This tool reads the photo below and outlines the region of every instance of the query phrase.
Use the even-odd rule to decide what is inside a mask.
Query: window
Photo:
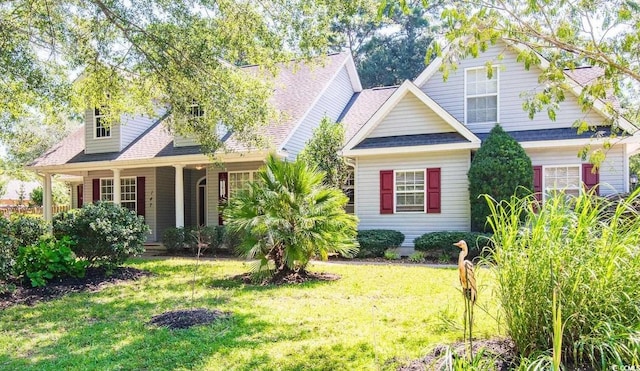
[[[229,175],[229,197],[233,197],[239,190],[247,188],[249,182],[254,180],[256,172],[255,171],[251,172],[247,171],[245,172],[229,172],[228,177]]]
[[[95,138],[107,138],[111,137],[111,128],[105,125],[105,116],[103,112],[101,112],[100,108],[95,107],[94,111],[95,131]]]
[[[465,116],[465,121],[468,124],[481,123],[494,123],[498,122],[498,69],[494,66],[491,80],[487,76],[487,71],[485,67],[466,69],[465,74],[465,92],[466,96],[465,105],[466,109]]]
[[[193,101],[191,105],[189,105],[188,110],[189,113],[192,118],[198,118],[203,117],[205,112],[203,107],[200,106],[197,102]]]
[[[354,170],[353,168],[349,168],[347,178],[343,187],[342,186],[343,191],[345,194],[349,199],[347,206],[349,206],[353,207],[353,206],[355,202],[355,192],[354,194],[355,186],[355,175]]]
[[[121,190],[121,206],[125,207],[136,212],[137,208],[137,184],[135,177],[120,178]],[[100,178],[100,201],[113,202],[114,200],[114,189],[113,178]]]
[[[548,166],[544,167],[544,194],[545,198],[550,196],[554,193],[558,192],[562,192],[567,195],[578,196],[580,192],[581,185],[580,168],[579,164],[574,166]]]
[[[396,171],[395,176],[396,212],[425,212],[425,173],[422,169],[421,171]]]

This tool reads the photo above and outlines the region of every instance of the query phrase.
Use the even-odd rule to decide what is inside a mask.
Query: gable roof
[[[383,103],[376,108],[375,112],[362,125],[357,119],[367,115],[362,113],[364,109],[355,105],[349,108],[349,111],[354,110],[353,114],[345,113],[344,121],[349,131],[355,131],[354,135],[349,138],[343,149],[343,154],[356,154],[352,151],[361,151],[367,149],[379,148],[439,145],[461,143],[471,144],[474,148],[480,146],[480,139],[439,105],[418,88],[412,81],[406,80],[400,87],[394,90]],[[380,138],[368,138],[368,136],[375,128],[407,94],[412,94],[451,127],[457,135],[431,134],[408,135]],[[362,103],[372,103],[373,99],[366,100]],[[355,123],[349,123],[348,119],[353,119]],[[434,147],[433,151],[442,147]]]
[[[280,65],[280,70],[273,82],[275,90],[269,101],[276,109],[284,113],[284,120],[272,123],[263,128],[261,133],[276,149],[282,145],[290,133],[295,130],[313,104],[346,64],[354,89],[359,86],[359,80],[355,74],[355,67],[349,68],[353,63],[350,53],[344,52],[329,55],[318,64],[313,64],[292,62]],[[85,146],[84,125],[55,145],[39,158],[28,166],[33,169],[63,166],[69,164],[75,164],[108,161],[123,161],[146,160],[163,157],[194,155],[203,154],[199,146],[173,147],[173,137],[165,128],[162,121],[168,116],[164,115],[148,129],[120,152],[89,154],[84,153]],[[236,152],[249,152],[256,149],[248,148],[232,135],[224,141],[228,150]],[[260,74],[258,66],[243,67],[249,73]]]
[[[567,85],[567,89],[577,97],[581,94],[583,87],[604,72],[598,70],[599,67],[592,67],[592,69],[586,68],[579,68],[572,70],[566,70],[565,73]],[[413,82],[419,87],[421,87],[439,70],[443,63],[443,57],[436,57]],[[507,40],[501,40],[508,46],[518,51],[534,51],[540,60],[540,67],[545,70],[549,65],[549,61],[527,45]],[[624,130],[632,135],[640,135],[640,128],[637,127],[621,115],[619,115],[617,124]],[[593,108],[601,115],[606,118],[612,117],[606,110],[606,103],[600,99],[596,99],[593,104]],[[614,109],[619,110],[620,107],[616,100],[611,100]],[[450,47],[450,43],[443,48],[443,54],[446,54]]]

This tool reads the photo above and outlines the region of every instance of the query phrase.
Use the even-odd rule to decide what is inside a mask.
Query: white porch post
[[[45,222],[52,223],[52,177],[50,173],[45,173],[43,181],[43,214]]]
[[[113,169],[113,201],[115,205],[121,205],[121,181],[120,179],[121,169]]]
[[[175,227],[184,227],[184,186],[183,173],[184,165],[174,165],[175,169]]]

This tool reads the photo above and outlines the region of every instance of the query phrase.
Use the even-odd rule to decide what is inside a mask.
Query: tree
[[[230,199],[229,205],[224,211],[226,227],[234,233],[241,233],[245,238],[238,248],[238,252],[245,257],[258,260],[253,273],[259,278],[270,277],[274,282],[290,276],[304,276],[310,259],[315,256],[326,260],[329,253],[335,252],[349,256],[357,252],[356,243],[356,233],[357,217],[345,213],[344,207],[348,199],[340,190],[322,185],[323,173],[301,161],[289,162],[277,159],[274,155],[269,155],[263,168],[258,171],[257,181],[249,183],[249,188]]]
[[[365,0],[353,3],[352,7],[347,7],[342,15],[336,19],[333,28],[337,35],[332,41],[334,48],[349,48],[353,57],[364,88],[379,86],[399,85],[406,79],[414,79],[425,67],[425,54],[435,32],[435,28],[431,26],[427,19],[428,15],[433,13],[440,8],[442,2],[438,0],[432,3],[426,8],[414,6],[407,14],[396,4],[388,4],[380,14],[374,1]]]
[[[509,199],[514,195],[521,197],[531,193],[533,186],[533,167],[530,159],[520,144],[507,133],[497,124],[474,156],[468,174],[471,211],[471,226],[473,231],[487,231],[487,217],[492,214],[483,195],[488,195],[498,202]]]
[[[183,2],[152,0],[107,1],[99,0],[74,1],[16,0],[0,6],[0,68],[4,83],[0,85],[0,132],[3,138],[17,133],[19,121],[30,119],[52,124],[90,107],[100,107],[106,125],[117,122],[123,114],[157,115],[158,107],[170,107],[173,114],[167,124],[176,134],[192,136],[211,152],[220,146],[215,128],[222,121],[240,140],[249,144],[262,143],[256,129],[278,116],[267,102],[272,92],[268,77],[278,62],[317,55],[327,49],[330,21],[342,8],[342,1],[282,0],[259,2],[224,0],[220,1],[198,0]],[[242,64],[260,64],[261,72],[252,74],[235,67]],[[194,102],[205,115],[194,118],[191,111]]]
[[[321,121],[318,127],[314,130],[312,138],[308,142],[303,150],[298,157],[310,167],[314,167],[324,172],[325,176],[323,183],[328,186],[334,187],[340,189],[344,186],[349,175],[350,167],[347,163],[345,158],[338,154],[344,144],[345,136],[345,127],[340,123],[335,123],[329,118],[325,116]]]

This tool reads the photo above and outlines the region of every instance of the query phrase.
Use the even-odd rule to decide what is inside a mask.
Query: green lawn
[[[456,270],[452,268],[430,268],[419,266],[314,264],[311,270],[335,273],[343,277],[338,281],[309,283],[302,285],[274,287],[259,287],[239,284],[226,278],[247,271],[246,265],[236,261],[209,261],[201,263],[197,276],[196,299],[192,306],[233,312],[232,318],[217,324],[173,331],[146,325],[152,316],[169,310],[190,308],[193,260],[173,259],[169,260],[137,260],[129,262],[131,266],[156,272],[155,276],[138,281],[112,286],[97,293],[76,294],[32,307],[19,306],[0,311],[0,369],[75,370],[205,369],[210,370],[296,370],[391,369],[425,354],[437,344],[461,339],[462,302]],[[476,313],[476,335],[481,338],[494,336],[500,332],[496,318],[497,306],[491,299],[490,272],[481,269],[477,274],[480,287]]]

